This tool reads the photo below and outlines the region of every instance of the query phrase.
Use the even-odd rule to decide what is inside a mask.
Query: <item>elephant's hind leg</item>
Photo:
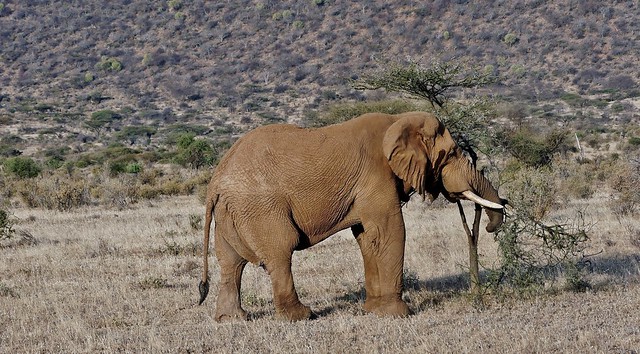
[[[273,290],[273,294],[277,317],[292,321],[304,320],[311,318],[313,314],[309,307],[302,304],[295,289],[291,268],[291,259],[292,253],[289,253],[288,258],[284,254],[268,262],[267,269],[270,274]]]
[[[219,322],[237,319],[247,320],[247,315],[241,306],[240,295],[241,279],[243,271],[248,261],[241,257],[237,252],[220,234],[216,229],[215,243],[216,254],[220,268],[220,278],[219,291],[217,300],[215,320]]]
[[[268,233],[270,233],[269,240],[270,244],[268,249],[263,249],[264,262],[272,283],[274,304],[276,309],[276,316],[289,321],[297,321],[311,318],[313,314],[310,308],[301,303],[295,288],[291,269],[293,252],[299,241],[299,235],[297,230],[289,220],[276,216],[264,221],[270,225]]]

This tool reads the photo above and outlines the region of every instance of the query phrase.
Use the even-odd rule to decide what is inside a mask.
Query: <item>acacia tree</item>
[[[361,90],[384,89],[388,91],[406,94],[413,98],[426,99],[434,109],[435,113],[447,126],[457,143],[469,156],[475,167],[478,156],[475,150],[479,145],[482,136],[486,136],[488,121],[484,102],[478,101],[465,105],[451,101],[447,94],[451,89],[474,88],[495,82],[497,78],[487,71],[483,72],[474,67],[470,69],[459,61],[433,61],[430,66],[424,66],[412,61],[405,65],[393,62],[380,72],[365,76],[352,82],[353,88]],[[468,242],[469,250],[470,283],[472,292],[477,293],[480,285],[477,245],[482,208],[476,203],[473,227],[469,228],[461,202],[457,201],[459,211]]]
[[[497,78],[487,71],[472,67],[455,60],[443,61],[436,60],[425,66],[413,61],[406,64],[393,63],[384,65],[382,70],[352,81],[352,87],[362,90],[383,89],[404,94],[414,98],[427,100],[433,108],[435,113],[447,126],[457,143],[469,156],[475,166],[478,156],[476,151],[480,151],[491,160],[501,151],[506,151],[518,158],[509,147],[515,143],[505,140],[503,132],[492,128],[490,122],[492,107],[486,100],[475,98],[463,103],[452,99],[449,95],[452,90],[473,89],[495,82]],[[543,192],[532,187],[526,180],[520,188],[530,194],[515,194],[515,200],[510,202],[513,206],[506,210],[505,222],[494,236],[499,246],[502,266],[492,273],[490,285],[498,286],[506,281],[519,286],[528,286],[532,283],[539,282],[543,272],[551,266],[566,265],[571,277],[568,281],[578,289],[584,287],[584,283],[575,271],[577,267],[571,260],[584,249],[584,244],[587,238],[584,222],[546,225],[542,220],[544,214],[531,213],[527,205],[527,198],[535,198]],[[457,203],[469,246],[469,265],[471,289],[475,295],[480,295],[479,260],[477,250],[481,207],[476,204],[473,225],[469,228],[461,203]],[[552,137],[552,141],[562,141],[557,137]]]
[[[465,65],[455,60],[449,61],[433,61],[430,66],[424,66],[412,60],[406,65],[392,63],[380,72],[365,76],[352,82],[353,88],[361,90],[367,90],[384,89],[388,91],[408,94],[413,97],[427,100],[435,107],[444,108],[448,98],[445,94],[451,89],[468,88],[474,88],[495,82],[497,78],[490,73],[473,68],[469,70]]]

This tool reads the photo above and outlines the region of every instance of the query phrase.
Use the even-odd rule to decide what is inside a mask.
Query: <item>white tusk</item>
[[[480,197],[474,193],[469,190],[462,192],[462,194],[469,200],[488,208],[493,209],[503,209],[503,205],[493,202],[489,201]]]

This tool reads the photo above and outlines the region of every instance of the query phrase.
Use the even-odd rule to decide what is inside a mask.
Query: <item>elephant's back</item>
[[[217,167],[212,180],[220,190],[226,189],[235,192],[245,189],[255,192],[262,188],[266,192],[275,189],[293,185],[306,178],[308,174],[316,174],[317,166],[326,166],[338,151],[344,151],[344,142],[337,141],[332,136],[325,134],[322,130],[302,128],[292,125],[279,124],[260,127],[253,130],[239,139],[225,155],[221,160]]]
[[[265,160],[274,165],[285,163],[290,159],[295,159],[301,155],[308,155],[312,152],[318,152],[330,138],[320,130],[304,128],[288,124],[277,124],[259,127],[247,133],[237,141],[225,156],[226,159],[239,165],[246,164],[254,164]]]

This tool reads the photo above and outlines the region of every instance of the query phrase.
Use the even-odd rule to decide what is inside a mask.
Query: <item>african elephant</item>
[[[369,113],[342,123],[315,129],[308,129],[287,125],[270,125],[257,128],[240,138],[220,161],[208,186],[204,235],[204,271],[199,287],[201,305],[208,293],[208,250],[212,217],[215,218],[215,250],[221,272],[215,319],[247,318],[240,302],[240,289],[243,269],[248,262],[264,267],[270,276],[277,315],[289,320],[308,319],[313,312],[299,301],[291,271],[292,253],[314,245],[340,230],[351,228],[360,248],[364,262],[366,298],[363,309],[380,315],[407,316],[410,310],[401,298],[405,237],[405,228],[401,206],[415,192],[432,200],[441,193],[449,200],[469,199],[484,206],[489,218],[487,231],[492,232],[503,222],[502,201],[489,181],[471,165],[442,123],[430,113],[412,112],[395,115]]]

